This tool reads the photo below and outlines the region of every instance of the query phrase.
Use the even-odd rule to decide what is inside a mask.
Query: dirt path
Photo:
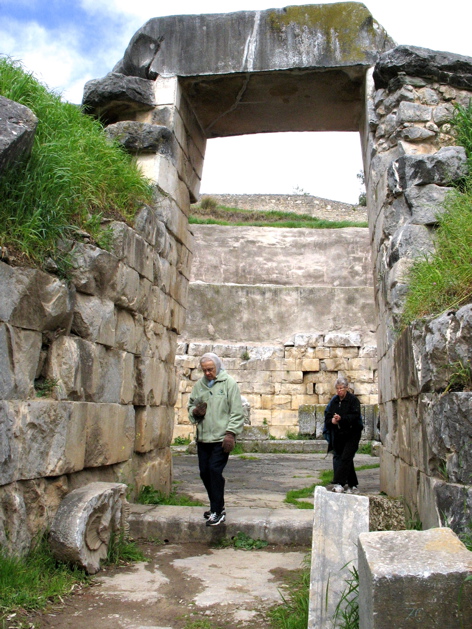
[[[38,629],[146,629],[236,629],[243,626],[252,629],[268,626],[266,611],[281,600],[279,588],[283,588],[288,574],[296,574],[302,564],[308,548],[271,547],[255,551],[237,550],[233,548],[211,548],[203,544],[159,546],[152,544],[140,544],[146,556],[146,561],[127,567],[106,570],[99,573],[92,586],[67,597],[64,604],[52,606],[45,611],[23,619],[26,627]],[[4,627],[19,627],[13,621]]]

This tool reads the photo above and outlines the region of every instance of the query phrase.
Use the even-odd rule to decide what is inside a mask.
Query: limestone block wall
[[[35,534],[49,525],[62,498],[70,491],[95,480],[127,482],[131,497],[146,483],[168,492],[172,483],[171,444],[178,385],[174,364],[178,334],[182,332],[190,271],[192,240],[187,218],[191,196],[197,194],[199,180],[192,165],[203,159],[189,138],[199,136],[187,130],[195,123],[178,97],[177,78],[156,88],[155,82],[114,75],[90,86],[89,112],[102,113],[111,123],[106,132],[142,158],[142,166],[156,186],[155,203],[139,210],[133,226],[117,221],[107,222],[112,238],[109,252],[97,247],[85,236],[81,242],[62,242],[62,255],[68,262],[67,280],[38,269],[16,267],[0,262],[0,351],[2,366],[0,381],[0,544],[20,552],[26,550]],[[156,116],[151,125],[134,119],[151,110]],[[160,116],[167,116],[168,127],[156,123]]]
[[[318,230],[192,225],[194,236],[194,256],[189,288],[187,316],[176,359],[177,370],[181,377],[176,410],[175,436],[188,436],[194,432],[187,418],[186,406],[192,386],[201,375],[198,360],[205,351],[213,351],[222,357],[227,370],[237,380],[241,391],[251,404],[251,424],[268,425],[271,436],[279,438],[300,431],[300,408],[307,405],[313,407],[325,404],[331,399],[335,379],[341,374],[348,375],[363,404],[377,404],[377,387],[375,325],[368,229],[360,228]]]
[[[377,405],[377,387],[376,346],[363,344],[360,334],[297,334],[291,341],[284,344],[264,345],[258,344],[218,342],[179,342],[176,359],[177,372],[180,377],[179,391],[176,404],[176,421],[174,436],[193,437],[194,430],[188,419],[187,404],[193,385],[202,375],[198,362],[203,353],[210,351],[220,356],[227,371],[238,383],[242,394],[251,404],[250,417],[252,426],[268,425],[271,437],[284,438],[288,433],[299,433],[299,408],[305,405],[326,405],[334,393],[334,382],[339,375],[347,375],[355,392],[363,405]]]
[[[469,422],[470,393],[444,393],[453,363],[459,361],[470,365],[470,312],[468,307],[448,313],[428,323],[419,322],[399,335],[400,317],[407,287],[405,274],[413,259],[432,250],[437,214],[443,210],[443,202],[451,184],[466,173],[466,157],[463,149],[455,146],[450,124],[456,102],[467,106],[472,96],[472,59],[418,48],[401,46],[381,56],[374,69],[373,82],[368,89],[364,149],[370,230],[373,256],[376,306],[378,314],[379,392],[382,442],[381,461],[381,489],[391,496],[405,496],[413,514],[418,513],[424,525],[429,527],[447,523],[458,531],[470,520],[472,497],[470,465],[472,435]]]

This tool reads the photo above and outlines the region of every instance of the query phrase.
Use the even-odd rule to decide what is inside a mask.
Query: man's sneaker
[[[211,514],[211,510],[209,510],[204,512],[203,516],[207,521],[210,518]],[[225,507],[224,506],[221,512],[221,513],[226,514],[225,509]]]
[[[357,485],[352,487],[348,487],[348,488],[345,493],[350,494],[358,494],[359,492]]]
[[[336,493],[343,493],[344,491],[344,487],[339,484],[335,484],[332,488],[331,492],[332,491]]]
[[[206,523],[206,526],[216,526],[224,522],[226,517],[226,515],[224,511],[220,513],[213,512],[209,517]]]

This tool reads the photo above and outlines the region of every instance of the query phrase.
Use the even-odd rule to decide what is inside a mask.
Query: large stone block
[[[0,320],[21,328],[38,331],[56,330],[60,328],[67,332],[69,331],[72,319],[75,296],[75,291],[68,287],[67,283],[38,269],[16,267],[12,267],[0,261]]]
[[[85,458],[84,467],[95,467],[109,465],[128,460],[133,452],[135,437],[135,412],[133,406],[116,404],[87,404],[85,451]]]
[[[159,448],[169,447],[172,441],[172,437],[174,425],[174,415],[173,408],[162,406],[156,407],[137,407],[135,416],[136,418],[136,430],[134,450],[136,452],[144,453]]]
[[[66,475],[52,478],[43,478],[26,481],[19,481],[0,487],[0,544],[3,549],[15,555],[23,555],[30,549],[32,540],[51,525],[53,517],[61,501],[68,491],[68,481]]]
[[[112,301],[81,293],[77,293],[71,331],[82,338],[109,346],[114,346],[115,342],[116,322],[116,316],[114,304]]]
[[[152,282],[154,280],[153,261],[153,249],[136,231],[124,223],[116,221],[110,224],[113,232],[112,249],[112,253],[119,259]]]
[[[345,580],[350,574],[350,570],[357,567],[357,547],[359,535],[369,531],[369,501],[367,497],[332,493],[321,487],[316,487],[314,498],[314,512],[312,557],[308,629],[327,629],[331,627],[336,607],[346,586]]]
[[[34,381],[37,376],[38,367],[40,363],[40,357],[42,341],[42,333],[23,329],[0,323],[0,362],[2,366],[0,374],[0,399],[25,398],[31,397],[34,392]]]
[[[131,463],[132,467],[132,475],[135,492],[139,492],[142,486],[149,485],[162,492],[168,494],[172,488],[172,454],[170,448],[167,447],[142,454],[138,453],[134,453]]]
[[[424,422],[430,450],[436,459],[431,470],[435,475],[442,474],[452,483],[470,483],[472,476],[472,454],[470,446],[472,439],[472,431],[470,419],[472,411],[472,392],[452,392],[442,396],[431,394],[427,396],[422,396],[422,418]]]
[[[97,247],[81,243],[71,243],[65,249],[64,253],[70,254],[71,266],[70,272],[72,282],[78,291],[91,295],[105,296],[112,286],[114,285],[119,263],[118,259],[110,253]],[[116,291],[111,291],[112,294],[116,294]]]
[[[85,430],[87,415],[87,405],[82,403],[60,402],[45,399],[40,400],[0,402],[0,484],[7,484],[17,480],[23,480],[65,474],[84,468],[85,441]]]
[[[422,626],[461,629],[469,624],[472,617],[472,585],[464,581],[472,574],[472,555],[449,528],[424,531],[406,531],[361,533],[359,537],[359,629],[379,629],[395,627],[406,629]]]

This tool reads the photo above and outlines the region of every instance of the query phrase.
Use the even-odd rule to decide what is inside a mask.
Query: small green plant
[[[241,356],[241,360],[244,361],[248,361],[250,359],[250,355],[248,351],[246,350],[242,352]]]
[[[117,533],[112,531],[107,550],[107,556],[104,562],[105,565],[119,565],[125,563],[131,563],[145,560],[145,557],[143,553],[137,545],[135,541],[125,536],[123,532]]]
[[[242,550],[258,550],[267,547],[268,543],[267,541],[259,539],[253,539],[248,535],[243,532],[239,531],[234,537],[230,538],[223,538],[217,542],[216,541],[216,546],[221,548],[232,547]]]
[[[467,391],[472,390],[472,371],[470,363],[464,363],[460,360],[445,366],[450,374],[448,378],[448,383],[443,393],[443,395],[450,392]]]
[[[346,587],[343,591],[340,599],[336,607],[333,619],[335,628],[344,629],[359,629],[359,575],[355,565],[349,568],[350,576],[345,579]]]
[[[413,530],[422,531],[423,527],[418,511],[413,514],[409,505],[405,501],[405,528],[408,530]]]
[[[58,380],[56,379],[41,378],[34,381],[34,386],[37,397],[48,397],[52,395],[54,389],[58,384]]]
[[[467,548],[468,550],[472,552],[472,521],[470,522],[469,522],[466,528],[459,536],[461,540]]]
[[[0,549],[0,614],[7,614],[19,609],[30,610],[43,608],[49,603],[57,600],[69,593],[76,585],[86,586],[91,579],[80,569],[55,560],[50,549],[46,535],[42,535],[35,541],[30,551],[26,556],[22,557],[7,554],[4,550]]]
[[[198,500],[194,500],[183,494],[178,494],[174,491],[171,491],[168,495],[150,485],[143,485],[140,490],[137,497],[136,502],[140,504],[168,505],[175,506],[203,506],[202,502]]]
[[[213,197],[209,196],[205,196],[201,198],[200,207],[205,210],[213,210],[217,208],[218,204],[218,202]]]
[[[178,436],[176,437],[175,437],[172,445],[178,446],[189,445],[191,441],[190,437]]]
[[[241,444],[240,443],[236,443],[234,448],[231,453],[233,455],[239,455],[244,454],[244,450]]]
[[[286,435],[286,439],[291,440],[303,440],[305,439],[305,435],[303,435],[297,432],[293,431],[287,431]]]
[[[360,445],[357,451],[360,454],[365,454],[373,456],[372,455],[372,440],[367,442]]]
[[[212,625],[210,621],[208,619],[204,619],[190,620],[190,619],[186,621],[184,628],[185,629],[212,629]]]
[[[284,589],[288,593],[285,595],[281,593],[283,603],[270,609],[268,615],[272,625],[276,629],[305,629],[308,625],[309,603],[310,573],[310,557],[308,554],[303,563],[302,568],[296,576],[290,575],[287,579]]]
[[[263,418],[262,425],[267,426],[268,424],[268,422],[266,418]]]

